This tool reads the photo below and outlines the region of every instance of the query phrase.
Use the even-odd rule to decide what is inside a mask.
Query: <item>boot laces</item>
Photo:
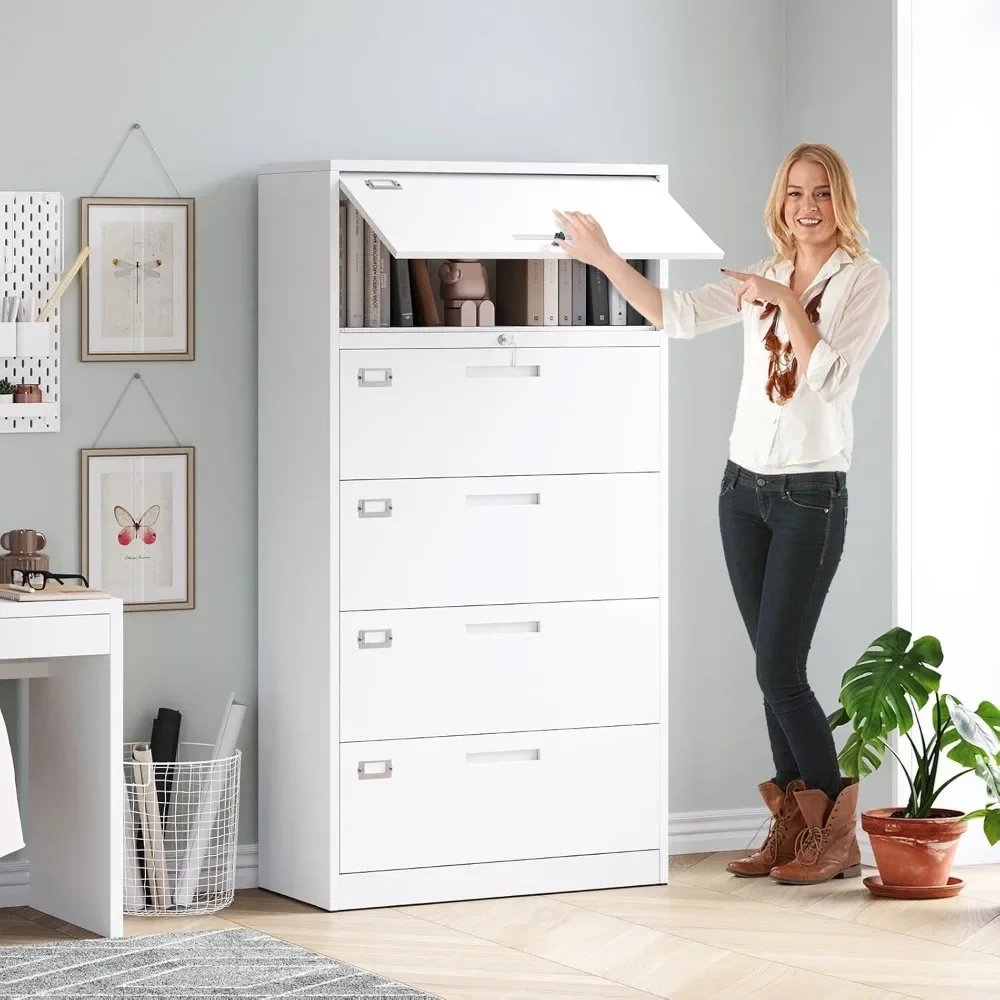
[[[764,858],[774,863],[777,859],[780,845],[784,838],[785,830],[785,817],[782,813],[774,817],[768,833],[759,851]]]
[[[822,856],[828,840],[829,834],[827,827],[810,827],[806,826],[799,834],[795,843],[795,854],[797,859],[806,864],[815,864]]]

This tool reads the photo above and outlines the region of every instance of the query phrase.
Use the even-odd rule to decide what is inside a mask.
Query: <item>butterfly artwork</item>
[[[160,514],[160,506],[154,504],[145,510],[141,517],[137,521],[127,509],[119,505],[114,506],[114,515],[121,528],[116,537],[121,546],[127,546],[131,544],[139,537],[145,545],[152,545],[156,540],[157,536],[153,528]]]
[[[146,262],[132,261],[116,257],[112,261],[115,277],[134,279],[136,300],[138,303],[140,278],[160,278],[160,274],[157,269],[163,266],[163,259],[153,259]]]

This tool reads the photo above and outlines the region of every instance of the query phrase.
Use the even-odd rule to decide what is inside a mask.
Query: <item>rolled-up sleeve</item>
[[[701,334],[723,328],[737,323],[741,316],[737,294],[741,282],[735,279],[726,277],[717,282],[689,291],[679,291],[666,288],[661,289],[663,322],[661,328],[668,337],[679,339],[691,339]],[[746,273],[762,274],[766,263],[762,261],[749,268],[744,269]]]
[[[827,403],[835,400],[846,388],[855,383],[875,348],[888,322],[890,303],[890,284],[888,273],[881,265],[876,265],[860,277],[838,322],[830,329],[826,330],[812,351],[805,375],[805,381],[809,388]]]

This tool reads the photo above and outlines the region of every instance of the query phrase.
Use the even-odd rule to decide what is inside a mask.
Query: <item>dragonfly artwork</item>
[[[118,505],[114,506],[114,515],[117,523],[122,527],[117,536],[119,544],[124,547],[130,545],[139,537],[145,545],[152,545],[156,540],[157,536],[153,528],[160,514],[160,506],[155,504],[145,510],[138,520],[123,506]]]
[[[150,278],[159,279],[160,275],[158,269],[163,266],[163,260],[155,258],[145,262],[139,261],[131,261],[123,258],[115,257],[112,261],[115,277],[134,280],[135,300],[138,304],[139,296],[140,279]]]

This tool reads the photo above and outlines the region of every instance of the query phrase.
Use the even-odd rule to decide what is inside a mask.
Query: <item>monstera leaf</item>
[[[841,706],[827,717],[828,724],[831,730],[835,730],[840,727],[847,724],[851,721],[850,717],[845,709]]]
[[[940,673],[935,669],[944,660],[940,644],[932,635],[919,638],[910,646],[911,633],[897,627],[874,640],[855,665],[846,671],[843,678],[840,700],[856,730],[866,742],[878,737],[885,737],[894,730],[904,735],[913,727],[914,719],[910,698],[918,708],[923,708],[940,683]]]
[[[838,756],[838,760],[841,771],[845,776],[861,778],[867,777],[881,766],[884,751],[883,744],[877,739],[865,740],[861,733],[855,729],[849,736]]]

